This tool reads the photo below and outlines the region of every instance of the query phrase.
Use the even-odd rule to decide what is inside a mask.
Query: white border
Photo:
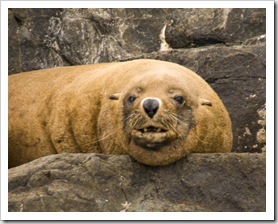
[[[267,14],[266,21],[266,123],[266,182],[266,211],[273,214],[274,219],[274,178],[275,180],[274,171],[275,156],[274,151],[275,149],[274,140],[276,136],[274,136],[274,131],[275,127],[274,118],[275,103],[274,96],[274,79],[275,75],[274,66],[274,22],[274,5],[272,1],[272,7],[266,7],[266,16]]]
[[[1,219],[4,220],[95,220],[273,220],[274,218],[274,122],[274,34],[274,1],[176,1],[147,1],[129,1],[69,1],[65,2],[61,1],[2,1],[1,4]],[[267,41],[267,66],[266,70],[267,76],[266,82],[267,110],[267,158],[266,175],[267,185],[266,192],[267,194],[266,199],[267,207],[266,212],[254,212],[250,213],[239,212],[241,213],[211,212],[195,213],[190,212],[182,213],[183,212],[171,213],[166,212],[160,213],[151,212],[145,213],[110,213],[100,212],[92,213],[88,212],[76,213],[72,212],[64,213],[43,213],[37,212],[19,213],[15,213],[8,212],[8,166],[7,162],[8,155],[7,151],[8,147],[8,139],[7,135],[8,125],[8,90],[7,86],[8,81],[7,77],[8,71],[8,8],[107,8],[112,8],[155,8],[159,5],[159,8],[267,8],[267,33],[266,37]]]

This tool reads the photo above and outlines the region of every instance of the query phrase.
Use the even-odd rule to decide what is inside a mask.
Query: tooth
[[[157,132],[161,132],[161,129],[159,128],[158,127]]]
[[[144,132],[147,132],[147,128],[144,128]]]

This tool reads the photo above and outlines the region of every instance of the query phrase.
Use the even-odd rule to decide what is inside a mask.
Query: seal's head
[[[111,99],[119,99],[122,109],[123,117],[122,127],[124,139],[123,144],[130,155],[140,162],[149,165],[166,165],[176,161],[191,152],[197,151],[204,148],[210,149],[211,145],[206,143],[207,138],[210,134],[208,130],[201,132],[199,126],[207,126],[208,121],[213,123],[211,115],[204,119],[199,118],[207,115],[205,110],[210,110],[212,106],[212,101],[202,98],[197,84],[192,84],[197,81],[188,75],[188,77],[176,71],[169,72],[151,73],[146,72],[136,80],[132,81],[132,87],[123,92],[119,97],[116,95],[111,96]],[[208,92],[207,85],[202,79],[200,80],[206,84],[205,88],[200,85],[201,91]],[[198,76],[197,83],[200,81]],[[201,120],[202,124],[198,123]]]

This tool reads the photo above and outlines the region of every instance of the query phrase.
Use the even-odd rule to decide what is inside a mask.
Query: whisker
[[[137,118],[133,118],[135,119],[133,123],[135,123],[131,125],[133,130],[134,129],[137,127],[137,126],[139,122],[139,118],[138,117],[140,116],[135,117]]]
[[[178,116],[178,115],[172,113],[170,114],[169,112],[169,116],[174,117],[176,118],[174,119],[176,119],[182,124],[185,126],[188,126],[188,124],[181,120]],[[199,138],[199,136],[192,130],[191,129],[192,134],[201,142],[207,144],[209,143]]]
[[[209,144],[209,142],[207,142],[199,138],[199,137],[193,130],[191,131],[196,138],[201,142],[207,144]]]

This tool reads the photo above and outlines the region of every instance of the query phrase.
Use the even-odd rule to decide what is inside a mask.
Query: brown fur
[[[140,162],[150,165],[164,165],[169,164],[183,157],[191,152],[227,152],[231,150],[232,144],[232,135],[230,118],[224,106],[218,96],[204,80],[193,72],[179,65],[167,62],[143,59],[126,62],[98,64],[47,69],[13,75],[9,76],[9,167],[17,166],[43,156],[58,153],[82,153],[129,154]],[[162,104],[153,119],[149,118],[142,108],[141,101],[146,97],[155,97],[160,99]],[[153,126],[167,129],[168,133],[141,133],[144,127]],[[160,141],[161,145],[155,145],[149,148],[141,147],[134,142],[135,137],[145,145],[145,142]],[[178,95],[183,96],[185,100],[182,104],[177,103],[173,98]],[[137,98],[132,103],[128,102],[128,97],[133,95]]]

